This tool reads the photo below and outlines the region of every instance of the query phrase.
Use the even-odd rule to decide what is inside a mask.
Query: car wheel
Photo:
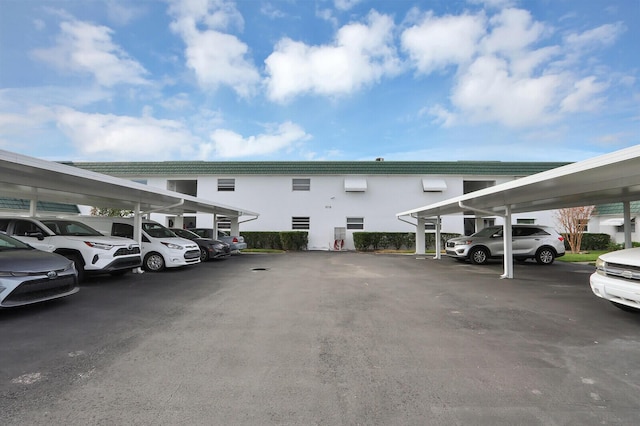
[[[639,309],[625,305],[615,302],[611,301],[612,304],[619,309],[620,309],[626,312],[635,313],[640,313],[640,309]]]
[[[84,263],[83,259],[81,255],[71,255],[67,257],[74,262],[78,275],[78,282],[82,282],[84,280],[85,276]]]
[[[144,261],[144,266],[147,271],[154,272],[162,271],[165,267],[165,263],[163,258],[160,254],[156,253],[150,253],[145,256]]]
[[[488,252],[486,249],[482,248],[474,248],[470,253],[469,257],[470,257],[471,262],[478,265],[486,264],[488,260],[489,256]]]
[[[538,264],[549,265],[553,263],[555,258],[555,253],[552,249],[546,247],[540,248],[536,254],[536,261]]]
[[[209,260],[209,254],[207,249],[201,247],[200,250],[200,258],[201,262],[205,262],[205,261]]]

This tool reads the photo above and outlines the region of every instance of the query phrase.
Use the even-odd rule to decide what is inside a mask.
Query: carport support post
[[[440,216],[436,216],[435,233],[435,248],[436,252],[434,258],[435,259],[441,259],[441,233],[440,220]]]
[[[425,219],[421,217],[417,217],[416,232],[416,236],[415,240],[416,248],[415,254],[420,255],[425,254]]]
[[[499,277],[504,278],[513,279],[513,270],[512,241],[512,228],[511,207],[506,205],[505,212],[503,231],[504,257],[504,274]]]
[[[230,235],[235,235],[239,236],[240,234],[238,217],[230,217]]]
[[[631,233],[631,221],[630,202],[626,200],[623,204],[624,228],[625,248],[632,248]]]
[[[30,207],[29,214],[31,217],[35,217],[36,216],[37,208],[37,197],[36,199],[35,197],[30,199]]]
[[[141,232],[142,224],[142,216],[141,207],[140,203],[136,203],[134,213],[134,217],[133,238],[138,244],[142,249],[142,236]],[[140,267],[132,269],[134,273],[143,273],[143,269]]]

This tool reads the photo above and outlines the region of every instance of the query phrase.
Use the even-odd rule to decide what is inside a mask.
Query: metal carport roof
[[[505,216],[509,222],[511,213],[547,210],[616,202],[627,203],[640,199],[640,144],[632,147],[532,175],[429,205],[398,213],[396,217],[408,216],[420,219],[434,218],[445,215],[459,214],[464,211],[473,210],[484,216]],[[505,249],[505,268],[513,261]],[[505,241],[512,240],[506,233]]]
[[[234,207],[223,205],[207,200],[159,188],[74,167],[0,150],[0,195],[21,198],[37,201],[46,201],[136,210],[147,212],[155,211],[164,213],[181,214],[187,211],[224,215],[228,217],[253,216],[257,217],[258,213]]]

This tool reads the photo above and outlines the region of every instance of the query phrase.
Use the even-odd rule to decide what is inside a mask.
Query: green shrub
[[[415,233],[385,232],[353,232],[355,250],[362,251],[378,250],[388,248],[392,248],[397,250],[404,249],[415,249]],[[435,250],[435,233],[427,233],[425,236],[425,249],[430,250]],[[449,233],[441,233],[441,248],[445,247],[446,240],[459,236],[459,234]]]
[[[260,232],[254,231],[248,232],[242,232],[241,234],[244,238],[248,248],[255,249],[271,249],[282,250],[282,244],[279,232],[267,231]]]
[[[610,246],[611,242],[611,238],[609,234],[603,233],[584,233],[582,239],[580,250],[582,251],[605,250]],[[570,252],[570,247],[568,241],[568,234],[561,234],[565,237],[564,241],[565,249]]]
[[[283,231],[279,233],[283,251],[284,250],[292,250],[297,251],[306,250],[308,246],[308,233],[303,231]]]

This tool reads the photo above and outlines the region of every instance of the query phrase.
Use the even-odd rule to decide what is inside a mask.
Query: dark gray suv
[[[512,225],[513,256],[516,260],[523,261],[527,259],[535,259],[538,264],[552,264],[556,258],[565,255],[564,238],[551,227],[536,225]],[[469,260],[475,264],[485,264],[490,258],[501,258],[504,254],[503,225],[487,227],[470,236],[459,237],[448,240],[446,244],[446,254],[460,260]]]

